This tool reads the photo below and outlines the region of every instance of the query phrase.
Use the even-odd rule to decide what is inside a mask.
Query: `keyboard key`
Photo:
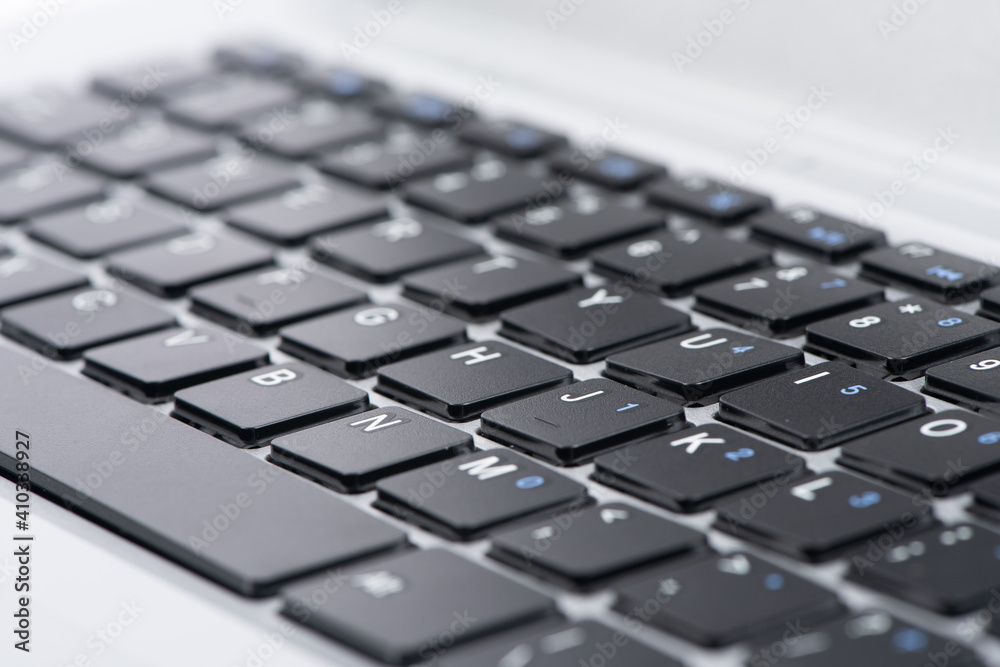
[[[319,261],[370,282],[393,282],[410,273],[480,255],[484,252],[479,245],[433,226],[408,218],[395,218],[390,220],[338,232],[315,239],[311,245],[312,256]]]
[[[882,376],[895,376],[911,379],[918,376],[930,366],[1000,345],[1000,324],[921,299],[907,299],[862,309],[809,325],[807,329],[807,350],[831,358],[839,358],[859,367],[870,369]]]
[[[68,294],[59,294],[8,308],[0,312],[0,322],[4,335],[49,357],[63,360],[78,358],[86,349],[173,326],[175,321],[173,316],[131,295],[103,289],[92,289]]]
[[[365,294],[322,275],[291,268],[280,268],[249,275],[242,275],[218,281],[191,290],[191,311],[236,330],[243,335],[267,336],[286,325],[366,301]]]
[[[453,540],[477,539],[504,523],[546,511],[555,511],[568,508],[578,510],[589,501],[585,487],[569,478],[552,472],[547,468],[509,450],[494,449],[475,452],[400,474],[377,482],[378,495],[375,506],[389,513]]]
[[[572,382],[572,373],[567,369],[499,342],[487,341],[461,344],[384,366],[379,371],[376,391],[450,421],[466,421],[475,418],[489,408]]]
[[[375,102],[375,110],[389,117],[406,121],[429,128],[446,128],[454,129],[460,127],[463,122],[474,115],[471,109],[465,108],[459,104],[434,95],[423,93],[413,93],[401,95],[386,95]]]
[[[685,335],[616,354],[608,358],[604,374],[617,381],[653,394],[680,401],[685,404],[704,405],[715,402],[722,393],[804,366],[804,356],[800,350],[765,339],[726,329],[716,328]]]
[[[596,251],[591,255],[596,273],[625,281],[629,286],[672,298],[687,295],[697,285],[768,266],[772,263],[770,251],[757,245],[738,242],[701,229],[685,229],[672,232],[663,231]]]
[[[33,299],[86,286],[89,282],[86,276],[39,259],[22,255],[10,256],[0,256],[0,308],[2,308]]]
[[[373,410],[317,426],[273,440],[269,458],[274,462],[340,492],[355,493],[370,490],[378,480],[473,450],[473,439],[469,434],[407,410],[392,408]]]
[[[604,152],[595,154],[579,149],[562,151],[553,157],[550,164],[552,169],[566,178],[578,177],[614,190],[627,190],[632,189],[645,182],[666,174],[666,167],[614,152]]]
[[[466,341],[465,325],[460,321],[433,311],[416,309],[402,304],[391,303],[379,305],[366,304],[283,328],[280,349],[340,376],[358,378],[374,375],[381,366]]]
[[[909,495],[847,473],[832,472],[782,487],[761,507],[753,505],[747,495],[719,508],[715,528],[798,559],[815,562],[830,560],[870,540],[878,544],[881,537],[896,542],[904,534],[925,529],[934,523],[929,504],[914,503]]]
[[[0,225],[15,223],[30,217],[77,205],[81,205],[102,198],[106,184],[105,180],[79,170],[71,170],[58,161],[42,160],[29,166],[0,174]]]
[[[383,82],[372,79],[354,70],[340,67],[333,67],[320,70],[308,70],[298,74],[297,79],[300,85],[311,92],[318,92],[336,99],[348,101],[362,99],[368,99],[385,94],[389,89]]]
[[[163,243],[125,251],[112,255],[108,259],[108,270],[112,275],[159,296],[170,298],[182,296],[188,289],[197,284],[266,266],[272,263],[272,254],[267,248],[238,239],[218,237],[201,232],[195,232]]]
[[[1000,371],[990,372],[1000,367],[999,355],[988,350],[930,368],[926,371],[924,393],[976,410],[981,410],[994,416],[1000,413],[1000,387],[997,383],[996,376]]]
[[[49,148],[57,148],[75,139],[86,130],[106,135],[119,123],[131,113],[125,105],[114,106],[112,102],[101,97],[89,95],[77,96],[53,89],[40,89],[25,94],[0,100],[0,132],[26,143]]]
[[[981,307],[977,314],[981,316],[996,320],[1000,320],[1000,287],[995,287],[983,291],[980,295],[981,299]]]
[[[290,110],[287,118],[283,118],[281,123],[274,123],[274,112],[266,112],[249,121],[242,123],[240,135],[252,144],[262,144],[269,150],[293,159],[300,159],[348,143],[380,138],[384,131],[386,122],[359,111],[341,108],[329,100],[309,100]]]
[[[277,125],[288,121],[292,113],[289,108],[295,103],[298,94],[295,89],[281,82],[235,76],[220,76],[194,84],[188,89],[171,96],[163,105],[169,116],[181,122],[212,130],[235,128],[241,119],[255,113],[270,112]]]
[[[204,162],[155,173],[147,179],[146,186],[153,193],[197,210],[211,210],[221,208],[252,199],[262,198],[301,186],[292,167],[259,156],[231,153],[221,155]]]
[[[135,122],[127,125],[108,137],[81,159],[89,166],[117,178],[131,178],[143,175],[159,169],[171,168],[184,163],[208,160],[217,154],[216,140],[209,135],[155,118],[141,117]]]
[[[737,553],[719,556],[685,565],[663,567],[639,580],[622,586],[615,608],[632,620],[648,619],[651,624],[690,641],[707,646],[720,646],[762,635],[796,622],[809,627],[840,614],[842,607],[834,593],[751,555]]]
[[[409,275],[403,279],[403,296],[443,311],[472,321],[488,319],[507,309],[570,289],[582,283],[581,276],[549,263],[545,264],[507,256],[497,256],[492,258],[467,260]]]
[[[577,289],[506,311],[501,316],[501,335],[574,363],[588,363],[599,360],[613,353],[691,330],[692,326],[688,315],[667,306],[655,297],[616,288],[605,287]]]
[[[171,215],[167,208],[155,208],[144,202],[123,198],[112,198],[90,204],[84,207],[53,214],[32,220],[26,230],[30,236],[68,254],[84,259],[90,259],[135,246],[162,240],[182,234],[187,230],[178,214]]]
[[[215,71],[211,68],[202,64],[174,61],[166,61],[139,67],[131,67],[95,77],[91,85],[94,91],[107,96],[122,99],[148,98],[153,101],[162,100],[214,75]]]
[[[805,473],[805,460],[726,426],[710,423],[693,427],[668,435],[660,435],[600,456],[595,461],[596,467],[592,479],[676,512],[699,512],[718,504],[725,497],[746,489],[754,501],[767,497],[768,493]]]
[[[963,411],[951,410],[936,413],[881,431],[876,434],[850,442],[841,449],[840,464],[907,488],[923,492],[926,497],[952,495],[963,492],[970,483],[987,475],[1000,471],[1000,454],[992,445],[1000,441],[1000,422]]]
[[[1000,476],[994,475],[979,481],[972,485],[974,503],[968,508],[970,512],[983,516],[992,521],[1000,521]]]
[[[451,651],[451,646],[557,614],[553,600],[441,548],[406,552],[385,559],[345,568],[342,574],[348,584],[338,587],[334,594],[323,594],[321,605],[313,601],[328,583],[325,579],[304,582],[285,591],[284,614],[384,662],[399,665],[437,658]]]
[[[472,121],[465,123],[458,133],[459,138],[468,143],[483,147],[501,154],[516,158],[526,159],[540,156],[566,144],[566,137],[523,123],[504,120],[492,120],[490,121]]]
[[[807,264],[757,272],[696,288],[694,292],[696,310],[761,334],[782,337],[797,336],[810,323],[880,303],[885,299],[882,288],[865,281],[841,277],[814,265]]]
[[[368,395],[321,370],[297,363],[259,368],[184,389],[176,393],[173,416],[239,447],[260,446],[273,438],[299,429],[366,410],[369,406]]]
[[[808,450],[824,449],[922,415],[927,411],[923,398],[917,394],[840,363],[827,362],[811,366],[765,380],[723,395],[720,399],[719,419],[756,432],[797,448]]]
[[[749,215],[771,207],[771,199],[764,195],[746,190],[718,181],[699,176],[691,176],[674,179],[664,179],[652,183],[647,190],[648,202],[673,210],[698,216],[722,224],[734,224],[740,222]]]
[[[853,261],[862,253],[886,245],[886,237],[882,231],[862,226],[811,208],[801,206],[778,211],[767,211],[749,219],[752,238],[758,241],[775,245],[805,254],[828,263],[840,263]]]
[[[1000,284],[1000,268],[977,260],[937,249],[920,243],[910,243],[897,248],[886,248],[866,254],[861,260],[861,275],[874,281],[899,286],[904,289],[919,292],[944,303],[962,303],[975,299],[982,290]]]
[[[166,330],[89,350],[84,355],[85,364],[82,373],[142,402],[155,402],[167,400],[180,389],[268,364],[268,352],[233,336],[205,329],[170,328]]]
[[[30,153],[27,149],[1,138],[0,139],[0,172],[22,165],[28,160]]]
[[[481,432],[485,436],[536,455],[556,465],[576,465],[605,450],[648,435],[673,430],[684,425],[684,413],[682,408],[672,403],[658,399],[606,379],[591,379],[566,387],[536,395],[487,411],[482,415]]]
[[[625,504],[613,503],[584,509],[571,518],[571,523],[559,522],[555,517],[495,534],[489,556],[506,564],[566,587],[589,589],[605,585],[613,577],[665,559],[688,555],[707,547],[705,537],[701,533]]]
[[[305,60],[298,54],[265,42],[247,42],[217,48],[213,55],[214,62],[224,69],[249,72],[266,75],[285,77],[293,75],[306,66]]]
[[[420,178],[442,172],[465,168],[472,164],[474,152],[469,148],[458,144],[442,130],[436,130],[426,137],[406,132],[391,132],[386,140],[378,142],[372,141],[350,145],[323,155],[319,162],[319,168],[333,175],[368,187],[381,189],[394,188],[411,179]]]

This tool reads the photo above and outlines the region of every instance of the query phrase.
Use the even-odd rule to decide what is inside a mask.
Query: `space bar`
[[[405,534],[358,509],[324,489],[90,381],[77,378],[51,366],[40,369],[27,357],[0,347],[0,471],[12,480],[16,475],[18,439],[27,444],[31,488],[245,596],[267,596],[293,578],[405,544]]]

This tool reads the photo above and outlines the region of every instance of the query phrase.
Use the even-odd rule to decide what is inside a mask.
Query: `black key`
[[[658,399],[606,379],[591,379],[566,387],[536,395],[487,411],[482,415],[481,430],[483,435],[534,454],[557,465],[576,465],[607,449],[652,434],[676,429],[684,424],[684,413],[682,408],[672,403]]]
[[[985,351],[927,369],[923,392],[976,410],[982,410],[993,415],[1000,413],[1000,389],[996,377],[1000,371],[994,370],[1000,367],[1000,355]]]
[[[221,280],[191,290],[191,311],[218,322],[245,335],[267,336],[286,325],[366,301],[365,294],[322,275],[291,268],[280,268],[249,275],[243,275]]]
[[[63,360],[77,358],[88,348],[106,344],[175,325],[173,316],[131,295],[103,289],[94,289],[66,294],[60,294],[4,309],[0,314],[2,334],[50,357]]]
[[[83,373],[141,401],[150,402],[169,400],[173,393],[183,388],[268,364],[268,352],[234,336],[206,329],[171,328],[166,330],[89,350],[84,355]]]
[[[338,232],[315,239],[311,245],[312,257],[337,269],[371,282],[392,282],[409,273],[483,254],[483,250],[479,245],[433,226],[408,218],[396,218],[387,221]]]
[[[29,436],[19,448],[13,436],[0,443],[0,465],[12,479],[18,474],[16,453],[31,445],[32,489],[47,494],[64,505],[241,594],[256,596],[270,595],[289,580],[406,543],[404,534],[302,479],[226,445],[90,381],[51,369],[34,374],[0,402],[0,423],[6,432]],[[8,350],[0,350],[0,375],[7,384],[33,365],[29,358]]]
[[[657,436],[598,457],[592,479],[676,512],[698,512],[718,504],[720,500],[734,493],[752,488],[755,502],[804,473],[805,460],[723,425],[709,423],[692,427],[670,435]]]
[[[402,304],[393,303],[380,305],[364,305],[281,329],[280,349],[338,375],[357,378],[374,375],[378,368],[386,364],[407,359],[443,347],[466,341],[465,324],[451,317],[432,311],[415,309]]]
[[[146,188],[159,195],[198,210],[210,210],[230,206],[247,200],[261,198],[300,186],[294,171],[290,166],[251,154],[245,155],[230,153],[199,163],[155,173],[146,180]]]
[[[771,207],[771,199],[762,194],[742,189],[723,182],[699,176],[689,176],[672,179],[663,179],[650,184],[647,192],[648,202],[673,210],[706,218],[721,224],[734,224],[742,221],[747,216]]]
[[[175,394],[174,416],[239,447],[257,446],[286,433],[368,409],[369,405],[367,394],[318,369],[297,362],[259,368],[181,390]]]
[[[920,243],[910,243],[897,248],[886,248],[866,254],[861,260],[861,275],[866,278],[924,294],[938,301],[949,303],[963,303],[975,299],[984,289],[1000,284],[1000,268],[988,263],[937,249]]]
[[[577,177],[616,190],[625,190],[632,189],[645,182],[666,174],[666,170],[663,166],[614,152],[593,153],[582,149],[574,149],[561,152],[552,158],[550,165],[553,170],[567,178]]]
[[[377,483],[378,497],[374,503],[376,507],[450,539],[469,540],[479,538],[504,523],[546,511],[554,511],[569,508],[576,512],[589,501],[585,487],[567,477],[557,474],[527,458],[505,449],[494,449],[486,451],[479,451],[400,474]]]
[[[987,317],[996,320],[1000,320],[1000,287],[995,287],[984,291],[980,294],[981,300],[981,307],[977,314],[983,317]]]
[[[117,253],[108,257],[108,269],[113,275],[155,294],[169,298],[181,296],[192,286],[271,264],[272,256],[270,250],[257,244],[238,239],[217,237],[201,232],[197,232],[172,239],[167,242]]]
[[[665,231],[651,234],[639,239],[596,251],[592,256],[595,272],[617,279],[622,279],[631,287],[674,298],[686,295],[697,285],[768,266],[772,263],[770,251],[757,245],[738,242],[701,229],[685,229],[672,232]]]
[[[591,192],[567,201],[530,209],[523,213],[516,213],[499,219],[496,226],[497,236],[553,256],[570,259],[579,257],[601,245],[612,243],[624,238],[662,229],[666,223],[663,214],[646,209],[630,208]]]
[[[349,143],[377,139],[384,133],[385,122],[366,113],[351,109],[342,109],[329,100],[309,100],[290,110],[289,117],[280,123],[273,123],[274,113],[265,113],[243,123],[240,135],[252,144],[259,144],[274,152],[293,159],[299,159]]]
[[[615,608],[637,623],[641,619],[690,641],[707,646],[719,646],[784,629],[786,623],[799,623],[807,627],[838,615],[842,608],[835,594],[754,556],[737,553],[719,556],[685,565],[663,567],[635,582],[621,587]]]
[[[832,472],[782,487],[762,506],[754,505],[747,495],[719,508],[714,527],[798,559],[815,562],[830,560],[870,540],[877,544],[883,541],[895,542],[907,533],[925,529],[934,523],[929,504],[914,503],[910,495],[847,473]]]
[[[184,90],[199,81],[205,80],[215,75],[215,70],[201,64],[173,61],[166,61],[139,67],[132,67],[96,77],[92,82],[91,86],[94,91],[121,100],[133,100],[140,102],[146,98],[156,102]]]
[[[832,358],[839,358],[859,367],[869,369],[882,376],[895,376],[911,379],[918,376],[929,366],[958,358],[970,353],[1000,345],[1000,324],[922,299],[907,299],[862,309],[809,325],[807,329],[806,350]]]
[[[829,362],[811,366],[765,380],[723,395],[720,399],[718,417],[724,421],[743,427],[797,448],[809,450],[824,449],[922,415],[926,412],[924,400],[917,394],[842,364]]]
[[[1000,422],[963,411],[951,410],[929,415],[879,432],[873,435],[853,441],[843,447],[838,463],[907,488],[924,492],[925,496],[945,496],[963,492],[969,483],[1000,470],[1000,453],[992,446],[1000,441]]]
[[[171,96],[163,105],[169,116],[179,121],[213,130],[237,127],[241,119],[251,114],[269,111],[276,124],[288,123],[293,114],[291,108],[299,95],[295,89],[281,82],[232,76],[221,76],[192,85],[189,89]]]
[[[70,169],[58,161],[42,160],[24,168],[12,170],[0,175],[0,224],[15,223],[26,218],[77,205],[81,205],[102,198],[106,184],[103,179],[76,169]]]
[[[463,125],[457,135],[464,141],[515,158],[533,158],[549,152],[566,144],[566,137],[524,123],[502,120],[471,121]]]
[[[25,301],[86,286],[89,282],[86,276],[39,259],[21,255],[0,257],[0,309]]]
[[[425,354],[416,358],[390,364],[380,369],[376,391],[451,421],[465,421],[475,418],[490,408],[552,388],[568,384],[572,381],[572,373],[567,369],[499,342],[487,341],[462,344]]]
[[[380,479],[472,451],[473,439],[469,434],[407,410],[393,408],[373,410],[318,426],[273,440],[269,460],[341,492],[356,493],[369,490]]]
[[[885,299],[882,288],[862,280],[841,277],[814,265],[800,265],[757,272],[696,288],[694,294],[696,298],[695,309],[715,317],[761,334],[783,337],[798,335],[809,323],[880,303]]]
[[[380,98],[375,105],[375,109],[379,112],[390,117],[411,122],[418,125],[430,128],[447,128],[454,129],[460,127],[463,122],[473,116],[473,112],[459,104],[434,95],[423,93],[412,93],[401,95],[390,95]]]
[[[567,587],[589,589],[604,585],[615,576],[665,559],[687,555],[706,547],[705,535],[620,502],[585,509],[573,516],[558,516],[495,534],[489,556],[511,566]]]
[[[604,374],[612,379],[657,395],[681,401],[685,404],[705,405],[715,402],[720,394],[787,371],[804,366],[804,356],[800,350],[765,339],[730,330],[716,328],[685,335],[616,354],[608,358]]]
[[[19,166],[26,162],[30,154],[28,150],[20,146],[6,140],[0,138],[0,172]]]
[[[749,221],[753,239],[806,254],[828,263],[840,263],[852,261],[862,253],[886,245],[886,237],[882,231],[862,226],[811,208],[800,206],[779,211],[768,211],[752,217]]]
[[[442,130],[436,130],[425,137],[406,132],[390,134],[387,139],[380,142],[372,141],[351,145],[323,155],[318,165],[320,169],[333,175],[368,187],[381,189],[394,188],[412,178],[419,178],[446,171],[465,168],[472,164],[474,152],[469,148],[458,144]]]
[[[0,133],[6,134],[26,143],[51,148],[56,148],[76,138],[85,131],[102,136],[112,131],[115,126],[131,114],[125,105],[115,105],[109,100],[93,95],[76,96],[52,89],[41,89],[25,94],[0,100]]]
[[[381,95],[389,90],[383,82],[369,78],[354,70],[340,67],[333,67],[321,70],[310,70],[299,74],[297,78],[300,85],[312,92],[317,92],[338,99],[347,101],[370,98]]]
[[[224,69],[243,71],[272,76],[285,77],[293,75],[305,67],[306,63],[302,56],[296,53],[265,42],[248,42],[220,47],[213,54],[214,62]]]
[[[187,230],[178,214],[171,215],[166,208],[154,208],[144,202],[123,198],[113,198],[89,204],[85,207],[57,213],[32,220],[26,231],[32,237],[68,254],[84,259],[91,259],[112,252],[181,235]]]
[[[216,155],[216,140],[209,135],[155,118],[141,117],[135,122],[127,125],[108,137],[82,158],[86,164],[109,175],[121,178],[132,178],[160,169],[170,168],[184,163],[206,160]]]
[[[691,330],[692,326],[688,315],[665,305],[658,299],[624,289],[616,293],[606,287],[577,289],[504,312],[501,317],[502,324],[501,335],[574,363],[588,363],[602,359],[612,353]]]
[[[403,296],[472,321],[488,319],[509,308],[567,290],[582,283],[581,276],[556,266],[507,256],[497,256],[492,258],[468,260],[410,275],[403,279]]]
[[[374,657],[380,661],[398,665],[439,658],[457,644],[556,614],[555,601],[441,548],[409,552],[345,569],[343,575],[348,584],[337,588],[335,594],[322,596],[322,605],[313,601],[329,582],[324,578],[292,587],[285,591],[284,614]]]
[[[972,487],[974,503],[969,507],[969,511],[983,516],[993,521],[1000,521],[1000,476],[994,475],[977,482]]]

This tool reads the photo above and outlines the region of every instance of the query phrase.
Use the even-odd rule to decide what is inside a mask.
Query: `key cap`
[[[722,646],[784,628],[785,624],[797,622],[809,627],[840,614],[842,607],[834,593],[751,555],[737,553],[677,566],[664,566],[638,580],[621,587],[615,608],[633,621],[641,619],[680,637],[704,646]]]
[[[302,428],[366,410],[369,406],[367,394],[320,370],[298,363],[261,367],[175,392],[173,416],[239,447],[249,447],[261,445],[274,438]]]
[[[399,303],[388,303],[379,305],[366,304],[281,329],[280,349],[340,376],[358,378],[374,375],[381,366],[466,341],[465,324],[451,317],[433,311],[416,309]]]
[[[469,170],[443,173],[428,179],[407,183],[403,191],[403,196],[408,202],[462,222],[477,222],[505,212],[525,207],[542,197],[551,198],[546,189],[543,179],[533,174],[530,168],[510,165],[498,160],[489,160],[475,165]]]
[[[485,259],[471,259],[409,275],[403,279],[403,296],[445,312],[473,321],[488,319],[507,309],[570,289],[582,283],[581,276],[556,266],[507,256],[497,256]]]
[[[684,413],[682,408],[670,402],[657,399],[606,379],[591,379],[570,386],[539,394],[487,411],[482,415],[481,432],[485,436],[534,454],[555,465],[577,465],[610,448],[651,434],[674,430],[684,425]]]
[[[574,363],[588,363],[602,359],[612,353],[690,330],[692,326],[688,315],[662,304],[658,299],[625,289],[616,292],[618,286],[611,288],[606,287],[577,289],[503,312],[501,335]]]
[[[395,362],[379,369],[376,391],[450,421],[465,421],[476,418],[484,411],[501,404],[570,383],[573,374],[567,369],[499,342],[466,343],[431,352],[412,359]]]
[[[289,580],[405,544],[406,535],[293,474],[259,460],[98,385],[51,368],[36,372],[0,403],[0,424],[6,433],[30,436],[20,448],[12,436],[0,443],[0,465],[12,479],[16,474],[16,451],[30,447],[33,489],[88,517],[244,596],[269,596]],[[8,383],[34,367],[29,358],[4,348],[0,353],[0,376]]]
[[[886,248],[869,253],[861,258],[861,276],[883,283],[899,286],[904,289],[921,293],[935,300],[947,303],[961,303],[973,300],[985,289],[1000,284],[1000,268],[977,260],[937,249],[920,243],[910,243],[896,248]]]
[[[974,503],[968,507],[970,512],[983,516],[992,521],[1000,521],[1000,476],[994,475],[972,484],[973,497]]]
[[[405,217],[398,217],[387,221],[357,227],[317,238],[311,244],[312,257],[323,263],[367,281],[380,283],[393,282],[407,274],[444,264],[482,255],[484,251],[479,245],[433,226]]]
[[[981,299],[980,308],[977,314],[980,316],[996,320],[1000,320],[1000,287],[995,287],[983,291],[980,295]]]
[[[759,433],[794,447],[807,450],[824,449],[922,415],[927,411],[921,396],[839,363],[828,362],[811,366],[765,380],[723,395],[719,402],[719,419]]]
[[[195,232],[160,243],[117,253],[108,257],[108,270],[112,275],[159,296],[173,298],[181,296],[194,285],[270,265],[273,257],[268,249],[257,244],[234,238],[212,236],[203,232]]]
[[[696,288],[694,292],[696,310],[761,334],[782,337],[798,336],[809,323],[881,303],[884,299],[883,289],[866,281],[840,277],[814,265],[804,264],[795,266],[761,271]]]
[[[472,164],[474,152],[467,147],[459,145],[442,130],[426,136],[405,132],[393,132],[383,141],[378,142],[372,141],[349,145],[321,156],[318,167],[333,175],[368,187],[382,189],[395,188],[411,179],[420,178],[442,172],[466,168]]]
[[[267,197],[301,185],[290,166],[258,156],[244,156],[234,153],[220,155],[207,161],[151,174],[147,180],[146,187],[152,192],[183,205],[199,210],[213,210],[249,200]]]
[[[860,254],[886,245],[886,237],[882,231],[859,225],[809,207],[799,206],[779,211],[768,211],[750,218],[751,239],[771,244],[804,254],[824,262],[838,264],[855,260]]]
[[[190,295],[192,312],[222,324],[244,335],[264,336],[275,332],[280,328],[319,315],[366,301],[366,294],[322,275],[291,268],[280,268],[221,280],[193,289]]]
[[[764,195],[701,176],[689,176],[673,179],[664,179],[651,183],[647,190],[648,202],[673,210],[706,218],[720,224],[735,224],[741,222],[748,216],[771,207],[771,199]]]
[[[607,377],[650,393],[692,405],[704,405],[714,403],[722,393],[804,366],[804,356],[800,350],[765,339],[726,329],[715,328],[680,336],[609,356],[604,373]]]
[[[995,416],[1000,410],[1000,387],[997,383],[996,377],[999,372],[991,372],[1000,366],[1000,359],[991,351],[985,351],[930,368],[926,372],[923,392],[930,395],[976,410],[981,410]]]
[[[520,159],[534,158],[566,145],[566,137],[523,123],[505,120],[493,120],[491,121],[472,121],[464,123],[458,134],[459,138],[468,143],[486,148],[501,154]]]
[[[915,504],[909,495],[847,473],[831,472],[782,487],[763,507],[755,507],[746,496],[720,507],[714,524],[716,528],[798,559],[813,562],[830,560],[869,541],[896,541],[904,534],[924,530],[935,523],[928,504]]]
[[[667,559],[688,555],[706,548],[706,539],[701,533],[622,503],[611,503],[585,509],[560,524],[554,517],[498,533],[493,539],[489,555],[499,561],[565,587],[589,590],[606,584],[616,576]]]
[[[342,493],[358,493],[372,489],[377,480],[473,451],[473,438],[468,434],[407,410],[392,408],[373,410],[317,426],[273,440],[269,458],[274,462]]]
[[[896,376],[912,380],[932,365],[956,359],[970,353],[1000,345],[1000,324],[921,299],[906,299],[861,309],[807,326],[807,350],[827,357],[843,359],[860,368],[870,369],[880,376]]]
[[[413,551],[344,569],[346,583],[333,594],[322,596],[322,605],[312,602],[326,582],[318,578],[285,590],[284,614],[376,658],[382,662],[399,665],[430,659],[434,661],[451,650],[452,646],[519,625],[555,615],[557,610],[552,600],[524,586],[442,549]]]
[[[171,328],[166,330],[88,350],[84,355],[84,374],[143,402],[158,402],[168,400],[177,390],[268,364],[268,352],[231,335],[206,329]]]
[[[755,245],[737,242],[720,235],[698,229],[685,229],[672,232],[663,231],[596,251],[591,255],[596,273],[625,281],[629,286],[672,298],[687,295],[697,285],[768,266],[772,263],[770,251]]]
[[[963,411],[949,410],[925,416],[848,443],[841,451],[839,462],[843,465],[907,488],[921,491],[925,497],[953,495],[964,491],[969,483],[1000,470],[1000,453],[992,446],[1000,441],[1000,422]]]
[[[108,253],[163,240],[183,234],[187,229],[177,213],[166,208],[156,208],[143,201],[137,201],[120,197],[115,197],[92,203],[86,206],[34,219],[28,225],[26,231],[30,236],[63,252],[82,259],[92,259]]]
[[[241,118],[257,113],[269,112],[277,125],[287,122],[292,112],[290,108],[296,100],[298,91],[283,82],[247,78],[238,76],[220,76],[195,84],[164,101],[163,106],[169,116],[178,121],[211,130],[218,130],[237,127]]]
[[[174,167],[186,163],[211,159],[217,152],[215,139],[209,135],[154,117],[140,116],[135,122],[126,125],[112,135],[108,136],[82,159],[85,164],[108,175],[120,178],[134,178],[157,170]]]
[[[380,98],[375,102],[374,109],[378,112],[389,117],[407,121],[424,127],[457,129],[468,119],[474,115],[473,111],[459,104],[431,94],[423,93],[413,93],[400,95],[388,95]]]
[[[390,477],[377,483],[378,495],[374,505],[380,509],[452,540],[466,540],[477,539],[504,523],[547,511],[556,511],[568,508],[578,512],[589,500],[584,486],[509,450],[495,449],[486,451],[479,451]]]
[[[499,237],[549,255],[567,259],[579,258],[599,246],[609,244],[631,236],[653,232],[664,227],[665,219],[663,215],[647,209],[630,208],[601,196],[589,193],[568,201],[530,209],[523,213],[517,213],[500,218],[496,225],[496,232]]]
[[[258,144],[265,145],[267,149],[292,159],[299,159],[349,143],[377,139],[384,133],[385,121],[356,110],[343,109],[329,100],[307,100],[295,108],[290,109],[288,117],[281,124],[272,122],[274,118],[273,112],[266,112],[241,125],[240,136],[254,145]]]
[[[320,70],[309,70],[298,73],[297,80],[300,85],[312,92],[317,92],[341,100],[348,100],[368,99],[385,94],[389,90],[385,83],[368,77],[354,70],[340,67],[333,67]]]
[[[699,512],[716,505],[729,495],[745,490],[754,502],[766,497],[767,492],[803,475],[806,463],[801,457],[788,453],[733,429],[717,424],[710,423],[693,427],[668,435],[659,435],[597,457],[592,479],[676,512]]]
[[[78,358],[88,348],[106,344],[175,325],[173,316],[131,295],[103,289],[90,290],[62,293],[4,309],[0,314],[0,322],[4,335],[49,357],[62,360]]]
[[[661,165],[655,164],[616,152],[595,152],[578,149],[570,149],[554,155],[549,166],[564,178],[578,177],[614,190],[630,190],[648,181],[666,174],[666,168]]]
[[[117,124],[123,120],[122,114],[131,115],[126,105],[114,107],[110,101],[97,96],[87,95],[77,96],[53,89],[39,89],[25,94],[0,100],[0,132],[26,143],[49,148],[57,148],[76,138],[86,130],[97,131],[106,135]]]
[[[214,62],[224,69],[234,70],[281,77],[292,76],[306,66],[305,60],[298,54],[265,42],[248,42],[239,44],[229,45],[218,48],[213,55]]]
[[[27,162],[30,154],[28,150],[18,145],[4,139],[0,137],[0,172],[19,166]]]
[[[91,87],[97,93],[120,99],[147,97],[154,102],[164,99],[214,75],[214,70],[200,63],[176,61],[166,61],[124,69],[97,76],[92,80]]]
[[[26,218],[93,201],[102,197],[106,184],[104,180],[79,170],[70,170],[58,161],[45,159],[22,168],[0,174],[0,224],[16,223]]]
[[[10,256],[0,256],[0,309],[9,306],[33,299],[86,286],[88,282],[87,276],[68,270],[39,259],[22,255]]]

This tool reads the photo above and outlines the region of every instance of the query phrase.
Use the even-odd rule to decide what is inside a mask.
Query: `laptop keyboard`
[[[0,101],[0,320],[4,428],[31,434],[32,489],[243,596],[280,598],[282,614],[351,652],[355,664],[435,664],[457,667],[747,665],[912,667],[1000,664],[992,607],[1000,575],[1000,389],[992,374],[1000,372],[1000,268],[800,206],[777,210],[769,196],[620,153],[577,149],[554,128],[488,117],[433,94],[402,92],[359,71],[317,68],[293,53],[255,46],[219,49],[213,62],[165,66],[166,82],[147,68],[99,76],[85,95],[46,90]],[[2,441],[0,468],[12,480],[21,472],[13,442]]]

